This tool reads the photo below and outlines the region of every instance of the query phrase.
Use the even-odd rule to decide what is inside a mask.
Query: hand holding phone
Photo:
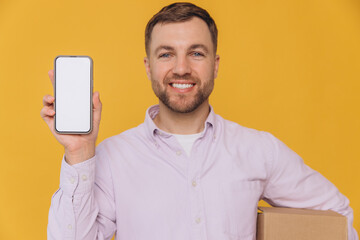
[[[102,105],[99,98],[99,93],[95,92],[92,97],[92,108],[91,112],[93,116],[92,119],[92,130],[89,134],[68,133],[70,134],[58,133],[55,129],[55,109],[54,105],[55,99],[53,96],[49,95],[44,96],[43,101],[43,107],[41,111],[41,115],[44,120],[59,143],[63,145],[65,150],[65,157],[66,161],[70,164],[75,164],[86,160],[94,156],[95,152],[95,146],[96,140],[98,133],[101,116],[101,111]],[[48,74],[53,86],[55,86],[54,72],[52,69]]]

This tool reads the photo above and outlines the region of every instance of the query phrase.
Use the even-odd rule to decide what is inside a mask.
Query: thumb
[[[93,103],[94,123],[97,125],[99,125],[101,117],[102,104],[100,100],[99,92],[95,91],[93,95]]]

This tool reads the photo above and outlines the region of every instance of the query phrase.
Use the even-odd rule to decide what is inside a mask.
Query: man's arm
[[[343,195],[339,191],[334,185],[319,173],[304,164],[301,158],[284,144],[273,136],[271,136],[275,148],[272,166],[270,171],[269,176],[263,196],[264,200],[274,206],[278,206],[298,208],[305,208],[321,210],[332,210],[346,216],[348,220],[348,240],[358,240],[358,235],[352,225],[353,221],[353,212],[349,205],[349,200]]]
[[[110,239],[115,230],[115,213],[114,206],[111,175],[105,161],[99,165],[101,159],[108,159],[100,153],[95,154],[95,145],[99,129],[102,105],[99,98],[99,92],[93,93],[93,128],[91,133],[83,135],[71,134],[59,134],[55,132],[54,125],[54,97],[50,95],[46,95],[43,99],[43,107],[41,111],[41,116],[48,126],[50,130],[57,140],[64,148],[65,154],[62,163],[60,182],[60,188],[53,196],[49,214],[48,233],[48,239]],[[52,69],[48,74],[54,87],[54,71]],[[95,176],[97,176],[97,180],[95,185]],[[96,175],[95,171],[101,173]]]
[[[106,155],[97,152],[96,156],[84,162],[70,166],[64,159],[61,168],[60,181],[60,189],[53,195],[49,212],[48,233],[48,239],[110,239],[116,230],[115,219],[115,209],[112,185],[112,180],[110,170],[107,164]]]

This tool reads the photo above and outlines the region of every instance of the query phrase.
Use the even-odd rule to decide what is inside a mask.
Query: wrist
[[[83,162],[95,156],[95,144],[88,144],[90,145],[85,145],[78,149],[74,150],[70,150],[65,148],[65,161],[70,165],[72,165]]]

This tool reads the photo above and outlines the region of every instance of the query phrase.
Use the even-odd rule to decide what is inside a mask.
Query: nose
[[[191,73],[191,68],[190,64],[189,59],[186,58],[186,56],[179,56],[176,58],[175,65],[173,68],[173,74],[176,74],[182,76]]]

